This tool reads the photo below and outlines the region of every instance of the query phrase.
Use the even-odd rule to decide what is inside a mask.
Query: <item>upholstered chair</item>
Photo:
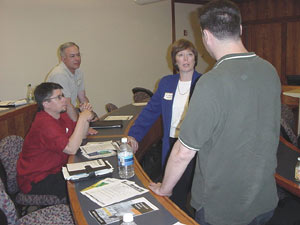
[[[14,204],[7,193],[6,193],[4,185],[0,178],[0,217],[1,225],[34,225],[32,224],[39,225],[48,225],[52,224],[67,225],[72,225],[74,224],[70,210],[68,205],[62,204],[51,206],[35,211],[24,216],[19,219],[18,214]]]
[[[141,87],[136,87],[132,89],[132,92],[134,96],[133,97],[135,103],[148,102],[153,95],[152,91],[149,90]]]
[[[18,157],[22,149],[23,142],[23,138],[15,135],[11,135],[4,138],[0,141],[0,159],[6,173],[7,187],[7,193],[14,198],[15,203],[20,206],[27,206],[31,205],[42,206],[52,205],[66,203],[66,199],[60,199],[56,196],[52,195],[37,195],[25,194],[19,191],[16,176],[17,178],[17,173],[16,169]]]
[[[107,112],[110,112],[115,110],[119,108],[118,107],[112,103],[109,103],[105,105],[105,108]]]

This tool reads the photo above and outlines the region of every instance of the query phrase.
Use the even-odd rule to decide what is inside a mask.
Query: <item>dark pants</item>
[[[193,180],[196,157],[194,157],[188,165],[185,171],[180,179],[175,186],[173,190],[172,196],[170,198],[175,204],[188,214],[188,215],[193,216],[190,211],[187,207],[189,197],[191,190],[192,182]],[[173,146],[177,140],[177,138],[170,138],[170,148],[171,150]]]
[[[63,177],[62,172],[58,172],[58,173],[49,175],[38,183],[31,183],[32,187],[31,191],[27,194],[46,195],[55,195],[60,199],[67,198],[67,191],[66,182]]]
[[[263,225],[267,223],[270,220],[274,213],[274,210],[272,210],[268,212],[260,215],[253,219],[248,225]],[[204,225],[213,225],[208,223],[205,220],[204,214],[204,210],[203,208],[199,210],[195,213],[195,219],[199,224]]]

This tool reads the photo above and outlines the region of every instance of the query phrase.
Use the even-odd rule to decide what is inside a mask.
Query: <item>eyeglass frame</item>
[[[58,95],[54,97],[44,99],[44,101],[48,101],[54,99],[58,98],[56,99],[60,100],[65,97],[63,93],[60,95]]]

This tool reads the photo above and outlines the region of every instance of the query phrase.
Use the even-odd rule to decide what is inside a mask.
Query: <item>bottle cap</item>
[[[127,143],[127,137],[123,137],[121,140],[121,143]]]
[[[133,215],[130,213],[125,213],[123,216],[123,221],[126,222],[132,222],[133,220]]]

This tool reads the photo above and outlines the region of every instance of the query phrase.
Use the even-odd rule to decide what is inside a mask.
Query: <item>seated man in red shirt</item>
[[[83,105],[77,123],[71,120],[66,112],[67,103],[62,91],[62,86],[55,83],[48,82],[42,83],[35,88],[34,95],[39,109],[24,142],[17,164],[17,179],[20,190],[24,193],[37,194],[56,195],[61,199],[67,196],[66,183],[61,172],[62,168],[67,162],[69,155],[75,155],[83,139],[87,134],[90,120],[93,118],[92,109],[89,103]]]

